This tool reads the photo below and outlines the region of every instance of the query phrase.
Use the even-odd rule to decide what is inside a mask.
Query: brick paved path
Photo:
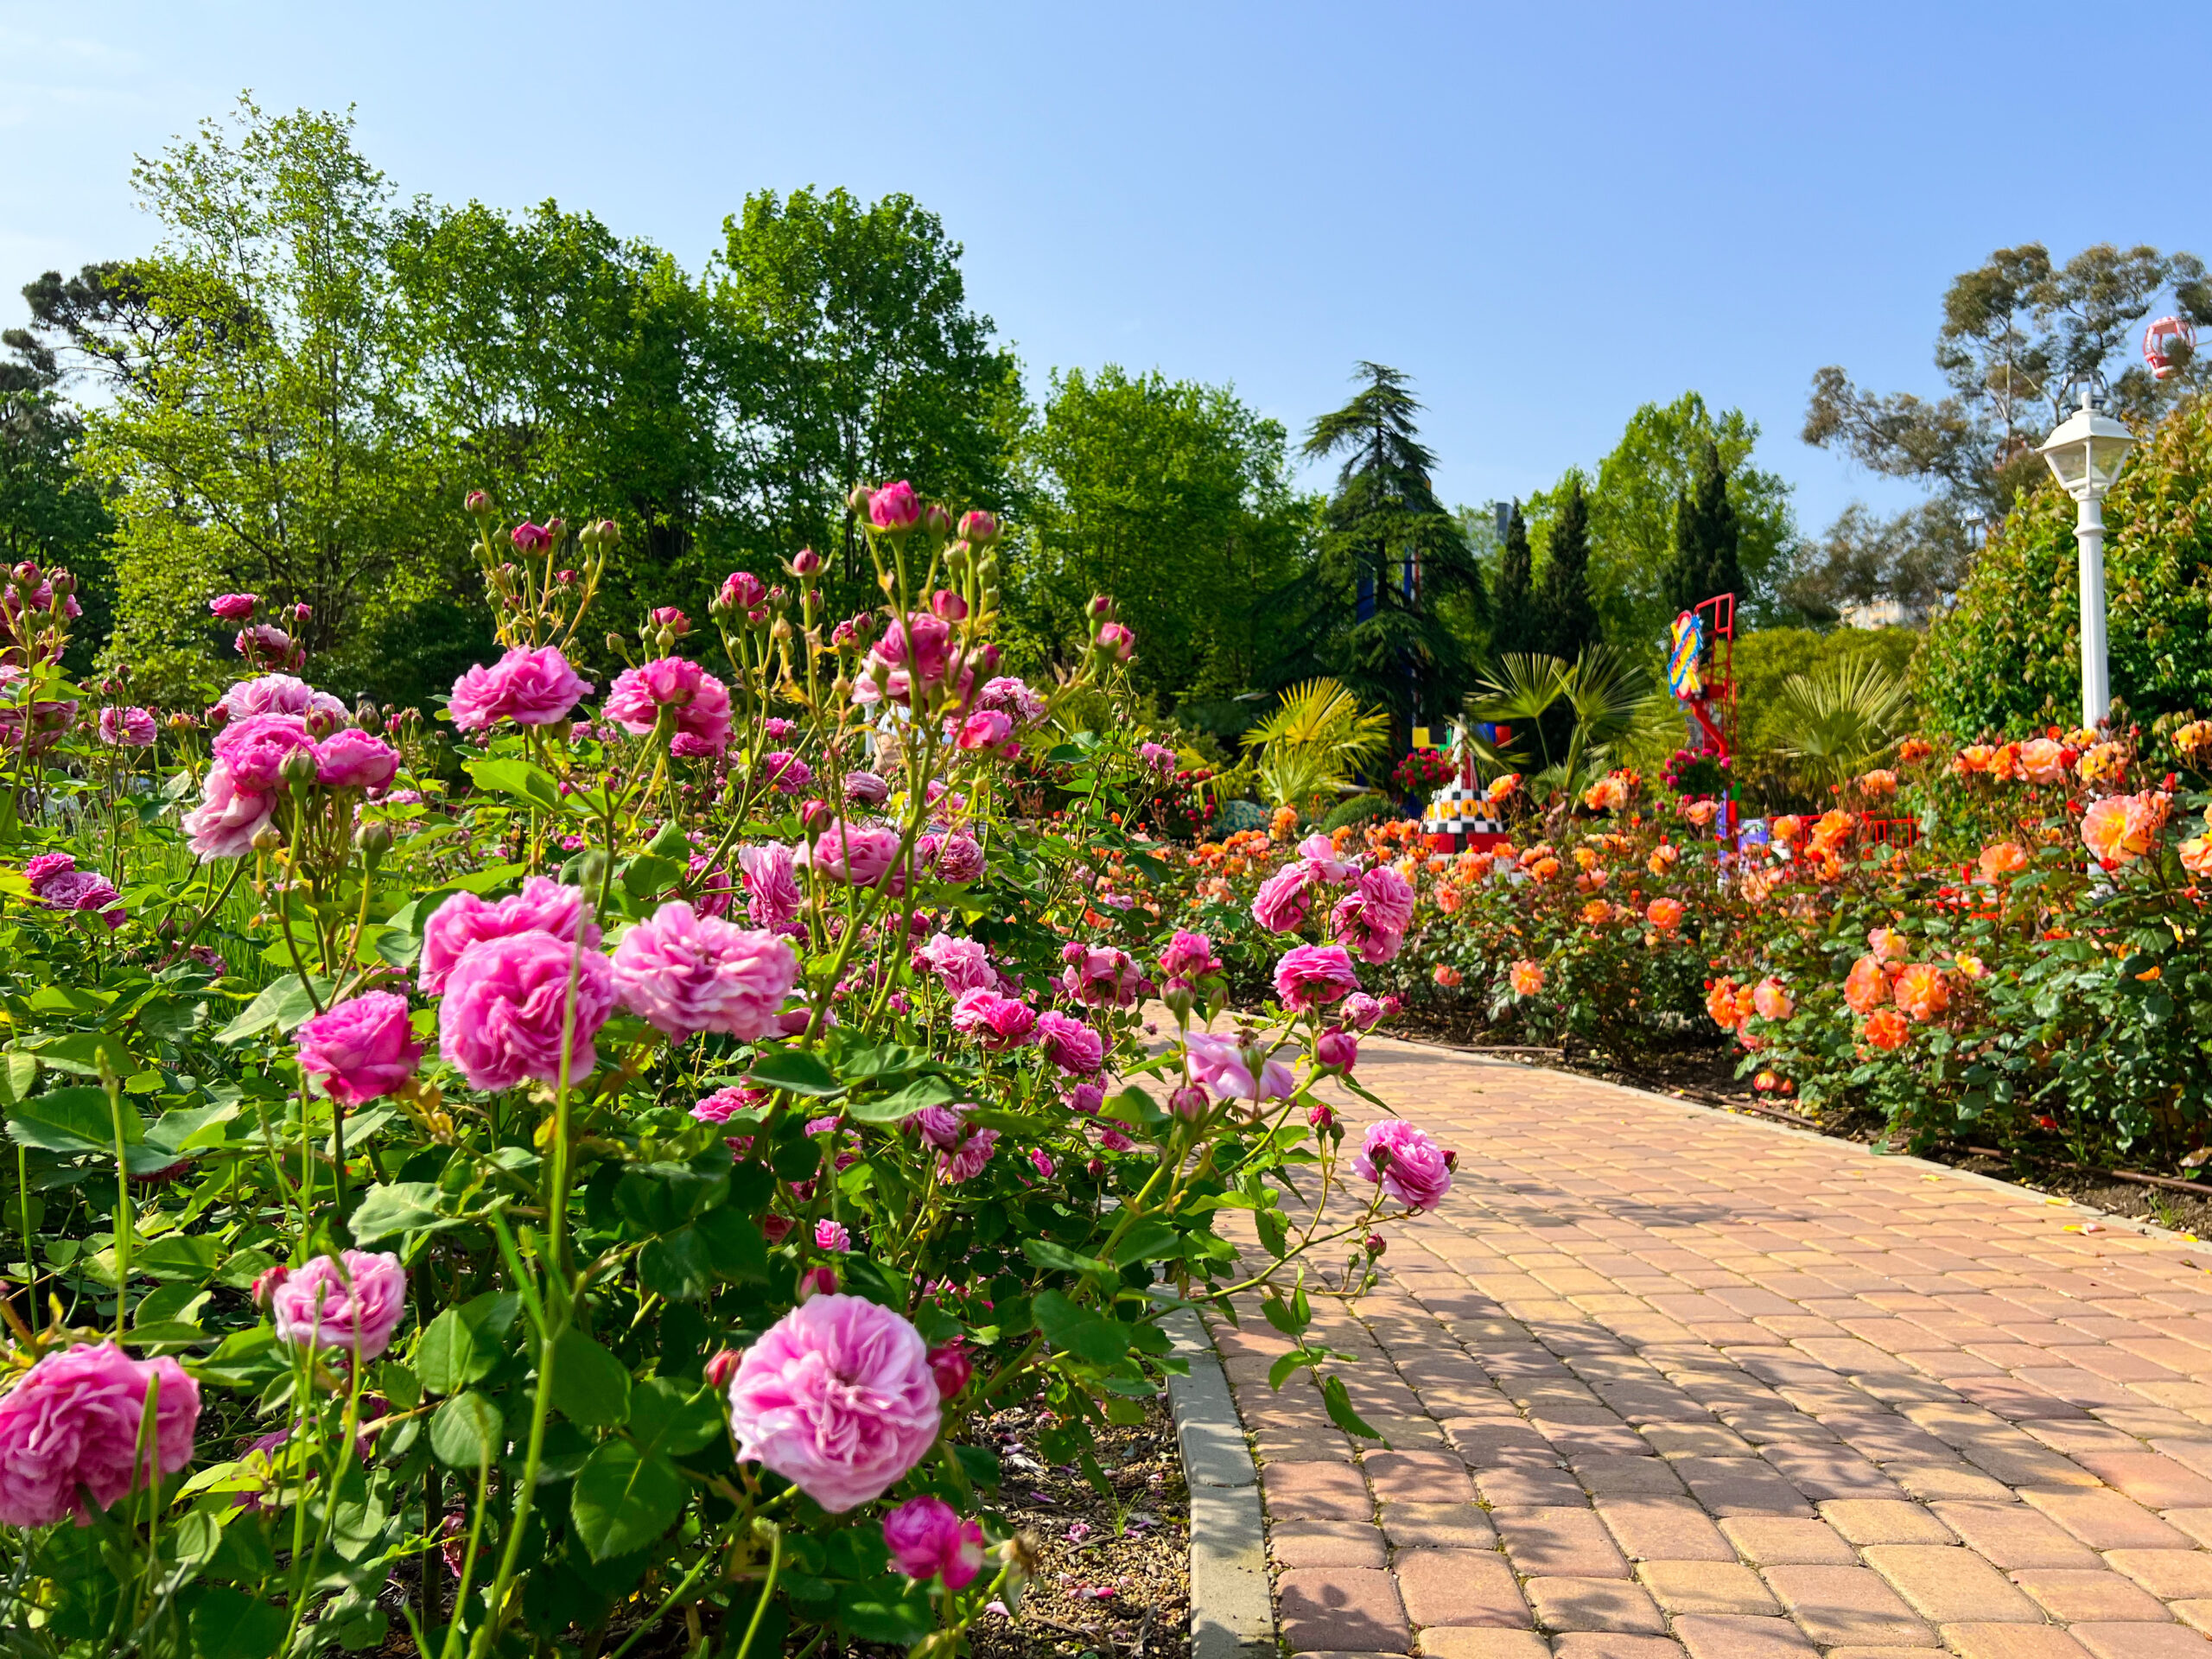
[[[1271,1393],[1264,1372],[1284,1344],[1256,1314],[1216,1335],[1260,1464],[1281,1631],[1292,1653],[1427,1654],[1438,1659],[1921,1658],[1944,1648],[1971,1659],[2212,1659],[2212,1274],[2191,1264],[2192,1247],[2151,1239],[2029,1193],[1564,1076],[1392,1042],[1363,1044],[1362,1082],[1460,1153],[1455,1191],[1434,1216],[1395,1232],[1382,1287],[1354,1305],[1317,1303],[1320,1336],[1362,1360],[1343,1369],[1355,1404],[1394,1446],[1361,1451],[1329,1425],[1308,1378]],[[1353,1136],[1372,1109],[1350,1108]]]

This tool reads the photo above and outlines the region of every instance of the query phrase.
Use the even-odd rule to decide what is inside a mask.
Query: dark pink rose
[[[332,1098],[356,1106],[393,1093],[416,1071],[423,1046],[414,1039],[407,999],[391,992],[372,992],[338,1003],[301,1025],[296,1038],[302,1071],[321,1077]]]
[[[173,1359],[134,1360],[111,1342],[46,1354],[0,1401],[0,1523],[20,1528],[42,1528],[74,1515],[81,1524],[88,1519],[84,1494],[101,1510],[145,1486],[153,1476],[174,1474],[190,1464],[200,1403],[197,1382]],[[146,1408],[149,1389],[159,1390],[149,1423]]]
[[[348,728],[337,731],[315,746],[319,782],[329,788],[379,789],[391,782],[399,767],[400,753],[385,741],[357,728]]]
[[[956,1001],[951,1015],[953,1029],[980,1042],[988,1052],[1004,1052],[1027,1043],[1039,1015],[1027,1003],[980,988],[962,993]]]
[[[1363,1179],[1377,1182],[1392,1199],[1410,1208],[1425,1211],[1435,1209],[1452,1187],[1452,1173],[1446,1155],[1426,1133],[1403,1120],[1393,1118],[1369,1125],[1361,1149],[1353,1160],[1356,1172]]]
[[[226,622],[243,622],[250,619],[257,602],[257,596],[251,594],[237,593],[219,595],[209,601],[209,610],[214,617]]]
[[[615,1004],[613,975],[607,958],[546,932],[535,931],[479,942],[464,951],[447,978],[440,1010],[441,1053],[479,1090],[510,1089],[530,1078],[556,1084],[561,1077],[565,1010],[569,1003],[573,957],[578,960],[569,1078],[578,1081],[596,1068],[594,1039]]]
[[[405,1270],[396,1255],[347,1249],[336,1258],[323,1255],[289,1272],[270,1294],[270,1309],[279,1341],[297,1345],[341,1349],[361,1363],[376,1359],[386,1351],[404,1313],[407,1283]]]
[[[512,648],[493,666],[473,665],[455,683],[448,706],[455,727],[464,731],[485,731],[504,718],[523,726],[548,726],[569,717],[581,698],[593,691],[593,683],[582,680],[557,647]]]
[[[776,1019],[798,976],[798,962],[790,946],[772,932],[743,929],[725,920],[698,915],[690,905],[680,901],[662,905],[651,918],[626,930],[612,957],[613,983],[622,1004],[670,1036],[683,1041],[703,1032],[717,1032],[750,1043],[776,1028]]]
[[[596,950],[601,938],[599,928],[590,921],[589,897],[581,889],[543,877],[531,877],[518,895],[490,903],[469,893],[457,893],[445,900],[425,925],[416,983],[428,996],[442,994],[454,966],[469,947],[481,941],[533,931],[544,931],[566,943],[581,936],[588,950]]]
[[[1360,988],[1357,973],[1345,950],[1340,946],[1300,945],[1286,952],[1277,963],[1272,978],[1278,998],[1287,1009],[1302,1014],[1338,1001]]]

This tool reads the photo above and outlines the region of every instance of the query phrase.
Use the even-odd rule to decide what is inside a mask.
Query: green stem
[[[115,1229],[116,1271],[116,1338],[119,1344],[124,1335],[131,1252],[133,1213],[128,1180],[126,1152],[120,1080],[103,1064],[103,1078],[109,1097],[117,1163],[118,1195]]]

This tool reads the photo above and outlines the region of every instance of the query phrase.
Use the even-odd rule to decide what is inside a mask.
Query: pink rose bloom
[[[455,682],[448,708],[456,728],[471,732],[486,730],[504,718],[523,726],[545,726],[568,719],[581,699],[594,690],[593,683],[582,680],[556,646],[512,648],[493,666],[473,665]]]
[[[1346,951],[1340,946],[1300,945],[1288,950],[1278,962],[1274,973],[1274,988],[1284,1006],[1294,1012],[1304,1013],[1338,1001],[1360,988],[1357,974]]]
[[[724,606],[749,612],[760,607],[768,597],[767,586],[755,575],[748,571],[737,571],[728,575],[719,591],[717,601]]]
[[[1295,1080],[1289,1067],[1268,1057],[1257,1049],[1241,1048],[1231,1036],[1193,1033],[1186,1040],[1186,1062],[1192,1078],[1221,1096],[1245,1099],[1257,1105],[1267,1099],[1287,1099],[1295,1092]]]
[[[1253,901],[1250,912],[1262,928],[1275,933],[1294,932],[1306,923],[1313,899],[1309,890],[1316,877],[1312,866],[1300,862],[1288,865],[1262,883]]]
[[[291,753],[303,752],[313,757],[316,745],[302,715],[269,714],[233,720],[213,741],[214,759],[226,766],[240,787],[264,793],[273,792],[281,787],[280,768]]]
[[[725,1122],[737,1112],[765,1106],[773,1098],[771,1091],[740,1085],[723,1088],[697,1102],[691,1109],[690,1116],[701,1121],[717,1123]]]
[[[400,753],[385,741],[356,728],[347,727],[315,744],[319,783],[332,788],[380,789],[391,783],[399,769]]]
[[[850,1232],[844,1224],[825,1217],[817,1222],[814,1232],[814,1239],[817,1248],[828,1253],[841,1254],[849,1251],[853,1243]]]
[[[887,781],[873,771],[855,770],[845,774],[843,788],[846,800],[854,804],[871,807],[880,807],[887,800],[890,791]]]
[[[994,751],[1001,748],[1011,740],[1014,730],[1013,720],[1007,715],[995,710],[983,709],[969,715],[959,727],[956,747],[963,751]]]
[[[1356,1065],[1358,1052],[1357,1038],[1343,1027],[1332,1027],[1323,1032],[1316,1041],[1315,1058],[1321,1066],[1349,1072]]]
[[[918,1581],[941,1575],[948,1590],[961,1590],[978,1575],[985,1558],[982,1533],[978,1522],[963,1522],[950,1506],[937,1497],[925,1496],[908,1500],[883,1518],[883,1535],[894,1567],[907,1578]]]
[[[1087,1075],[1097,1072],[1103,1057],[1103,1040],[1098,1033],[1083,1021],[1054,1009],[1039,1014],[1034,1021],[1035,1040],[1047,1059],[1062,1071],[1072,1075]]]
[[[1363,1033],[1371,1030],[1384,1016],[1386,1010],[1383,1004],[1365,992],[1356,992],[1345,999],[1338,1008],[1338,1015],[1347,1027]]]
[[[1167,990],[1185,990],[1192,988],[1197,980],[1218,971],[1222,965],[1213,951],[1208,935],[1179,929],[1159,960]]]
[[[1338,903],[1332,913],[1331,925],[1337,938],[1347,946],[1357,949],[1363,960],[1374,963],[1388,963],[1397,956],[1414,911],[1414,893],[1409,883],[1393,868],[1380,865],[1361,874],[1357,889]]]
[[[111,1342],[48,1353],[0,1401],[0,1523],[20,1528],[46,1527],[73,1514],[81,1526],[90,1518],[79,1489],[89,1491],[92,1504],[104,1510],[159,1475],[175,1474],[191,1461],[200,1403],[197,1382],[174,1359],[134,1360]],[[158,1387],[149,1458],[139,1452],[149,1387]]]
[[[250,618],[257,602],[257,595],[243,593],[220,594],[209,601],[209,610],[216,619],[227,622],[243,622]]]
[[[790,925],[801,911],[804,898],[794,875],[795,857],[792,848],[782,843],[770,842],[741,846],[736,855],[747,900],[747,915],[756,926],[777,931]]]
[[[760,770],[765,781],[777,792],[788,796],[801,794],[811,781],[811,768],[795,754],[787,751],[773,751],[763,756],[760,763]]]
[[[980,844],[964,833],[952,832],[941,835],[935,833],[924,835],[917,843],[916,862],[931,870],[940,880],[957,885],[969,884],[983,874],[984,858]]]
[[[905,700],[906,688],[917,677],[925,691],[943,684],[951,669],[954,635],[948,622],[927,612],[914,612],[904,622],[892,621],[868,658],[869,664],[881,664],[893,670],[890,691],[895,699]]]
[[[238,682],[230,687],[214,706],[234,721],[263,714],[286,714],[307,716],[320,715],[341,722],[348,713],[344,704],[336,697],[316,690],[293,676],[273,672]]]
[[[202,859],[240,857],[251,850],[254,836],[270,822],[276,802],[274,791],[251,790],[241,785],[228,766],[219,760],[211,766],[204,781],[201,804],[180,820],[192,853]]]
[[[264,658],[273,661],[284,661],[291,653],[296,644],[290,635],[274,625],[264,623],[247,626],[234,636],[234,649],[238,655],[251,658]]]
[[[624,671],[615,681],[604,704],[604,715],[635,735],[645,735],[654,731],[662,708],[675,709],[675,732],[696,738],[718,753],[728,745],[732,710],[727,686],[696,664],[680,658],[664,657]]]
[[[741,1461],[756,1461],[793,1484],[829,1512],[842,1513],[878,1497],[929,1454],[942,1422],[938,1395],[923,1339],[908,1319],[860,1296],[819,1294],[795,1307],[744,1352],[728,1390],[731,1425]]]
[[[1101,626],[1096,637],[1097,645],[1105,654],[1116,660],[1125,663],[1132,659],[1135,640],[1135,633],[1127,626],[1117,621],[1109,621]]]
[[[1177,753],[1173,748],[1150,741],[1141,744],[1138,751],[1140,761],[1149,770],[1164,780],[1174,772]]]
[[[1308,865],[1316,879],[1329,885],[1341,885],[1351,880],[1357,871],[1356,863],[1336,856],[1333,841],[1329,835],[1316,832],[1300,843],[1297,849],[1300,858]]]
[[[966,1135],[965,1113],[973,1109],[967,1103],[951,1106],[935,1105],[919,1109],[904,1121],[913,1127],[929,1146],[941,1152],[956,1151]]]
[[[153,713],[143,708],[133,707],[111,707],[101,709],[97,728],[101,741],[110,747],[146,747],[154,745],[157,734],[157,725]]]
[[[119,927],[125,918],[118,889],[103,875],[97,872],[74,870],[48,876],[36,889],[37,895],[47,907],[63,911],[78,911],[101,914],[111,928]]]
[[[939,1153],[937,1166],[939,1178],[948,1184],[960,1184],[978,1176],[991,1160],[998,1137],[997,1130],[981,1128],[973,1131],[955,1148]]]
[[[27,861],[23,870],[24,878],[35,893],[39,893],[44,884],[56,876],[73,873],[76,868],[73,855],[67,853],[58,852],[37,855]]]
[[[941,931],[933,935],[915,954],[918,960],[956,995],[968,991],[995,988],[998,981],[984,946],[975,939],[952,937]]]
[[[902,533],[911,529],[920,518],[923,506],[909,481],[898,480],[871,493],[868,505],[869,521],[877,530]]]
[[[897,831],[884,828],[855,827],[841,819],[832,823],[813,844],[798,851],[795,861],[818,869],[827,878],[857,887],[874,887],[884,880],[899,850],[900,837]]]
[[[301,1025],[296,1038],[302,1071],[322,1077],[332,1099],[356,1106],[393,1093],[415,1073],[423,1049],[413,1038],[407,999],[397,994],[379,990],[340,1002]]]
[[[1126,952],[1107,947],[1087,947],[1071,940],[1061,949],[1065,966],[1060,979],[1063,992],[1090,1007],[1128,1007],[1154,988]]]
[[[1072,1111],[1086,1116],[1095,1116],[1102,1108],[1104,1096],[1103,1088],[1094,1083],[1082,1083],[1069,1088],[1064,1096],[1064,1103]]]
[[[563,1029],[575,944],[548,932],[535,930],[478,942],[464,951],[447,978],[440,1012],[441,1053],[477,1090],[503,1090],[531,1078],[558,1084]],[[613,970],[607,957],[587,947],[582,950],[574,1017],[575,1042],[569,1070],[572,1082],[592,1073],[597,1060],[593,1039],[615,1006]]]
[[[519,895],[489,903],[472,893],[456,893],[444,901],[425,925],[416,983],[426,995],[440,995],[461,957],[476,943],[536,931],[545,932],[567,944],[581,937],[588,950],[596,951],[601,937],[600,929],[589,921],[590,904],[585,892],[544,877],[529,877]]]
[[[1046,701],[1019,677],[1003,677],[989,679],[982,687],[976,699],[978,708],[997,711],[1011,715],[1019,726],[1033,725],[1043,719],[1046,711]]]
[[[1425,1211],[1435,1209],[1452,1186],[1452,1175],[1444,1153],[1426,1133],[1402,1119],[1389,1119],[1369,1125],[1361,1150],[1354,1158],[1354,1170],[1363,1179],[1379,1183],[1389,1198],[1410,1208]]]
[[[954,1029],[979,1041],[988,1052],[1004,1052],[1027,1044],[1039,1016],[1025,1003],[988,989],[977,988],[962,993],[956,1001],[950,1016]]]
[[[407,1275],[397,1255],[347,1250],[337,1258],[322,1255],[287,1274],[270,1294],[269,1306],[279,1341],[294,1344],[346,1350],[359,1362],[372,1361],[386,1351],[405,1309]]]
[[[612,957],[613,983],[623,1005],[678,1041],[711,1030],[751,1043],[770,1033],[798,973],[798,961],[789,945],[772,932],[743,929],[728,921],[698,915],[689,903],[676,901],[662,905],[651,918],[626,930]]]

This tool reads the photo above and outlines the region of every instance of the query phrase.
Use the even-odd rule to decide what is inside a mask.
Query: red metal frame
[[[1694,607],[1695,614],[1707,620],[1705,636],[1707,642],[1704,690],[1695,698],[1683,700],[1709,743],[1720,755],[1732,756],[1736,729],[1736,689],[1732,676],[1732,652],[1736,595],[1731,593],[1711,597]]]

